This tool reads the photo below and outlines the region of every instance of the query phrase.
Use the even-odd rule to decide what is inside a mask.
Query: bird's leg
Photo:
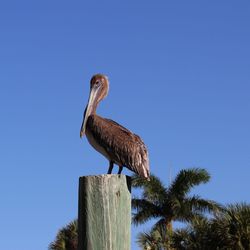
[[[123,166],[119,166],[119,169],[118,174],[122,174],[121,173],[123,169]]]
[[[111,161],[109,162],[109,166],[108,173],[106,174],[111,174],[112,172],[113,166],[113,162]]]

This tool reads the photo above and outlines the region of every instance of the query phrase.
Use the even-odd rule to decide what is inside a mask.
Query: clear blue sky
[[[194,190],[199,195],[225,203],[240,201],[250,202],[249,188],[250,164],[250,1],[100,1],[28,1],[2,1],[0,5],[0,24],[1,28],[0,51],[0,112],[1,116],[0,131],[0,165],[1,169],[0,180],[0,250],[44,250],[54,238],[58,229],[77,216],[78,177],[82,175],[101,174],[107,171],[108,162],[91,148],[85,139],[80,141],[79,132],[84,108],[88,99],[89,80],[94,73],[101,72],[107,74],[110,80],[110,93],[97,110],[100,115],[113,119],[141,136],[147,145],[150,153],[151,171],[162,178],[167,184],[171,167],[173,177],[181,168],[196,167],[206,168],[212,176],[211,182]],[[133,250],[136,249],[135,236],[139,229],[133,229]]]

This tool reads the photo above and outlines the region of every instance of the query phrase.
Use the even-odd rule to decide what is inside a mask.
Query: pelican
[[[108,174],[111,174],[114,164],[119,166],[118,174],[121,174],[123,167],[126,167],[140,176],[149,180],[149,161],[147,148],[139,136],[133,133],[124,127],[112,120],[100,117],[96,114],[96,110],[99,103],[107,96],[109,88],[109,82],[107,76],[100,74],[96,74],[91,78],[90,85],[90,91],[88,103],[84,111],[83,120],[80,132],[80,137],[82,138],[84,133],[92,147],[108,159],[109,165]]]

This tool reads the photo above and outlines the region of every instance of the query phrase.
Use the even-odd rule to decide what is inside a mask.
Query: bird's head
[[[102,74],[96,74],[91,78],[90,85],[90,92],[97,92],[97,103],[98,103],[107,96],[109,88],[109,82],[107,76],[106,76]]]
[[[90,114],[95,113],[98,103],[107,96],[109,88],[109,82],[107,76],[106,76],[102,74],[97,74],[93,76],[90,81],[90,91],[88,103],[85,109],[83,117],[83,120],[80,132],[80,137],[82,137],[84,135],[86,127],[87,120]]]

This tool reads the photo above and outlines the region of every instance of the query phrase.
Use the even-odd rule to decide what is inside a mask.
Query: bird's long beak
[[[90,91],[90,93],[88,103],[85,109],[83,117],[83,120],[80,132],[80,137],[81,139],[83,135],[84,136],[86,128],[87,121],[90,114],[95,110],[96,106],[97,97],[98,89],[94,88],[93,87]]]

